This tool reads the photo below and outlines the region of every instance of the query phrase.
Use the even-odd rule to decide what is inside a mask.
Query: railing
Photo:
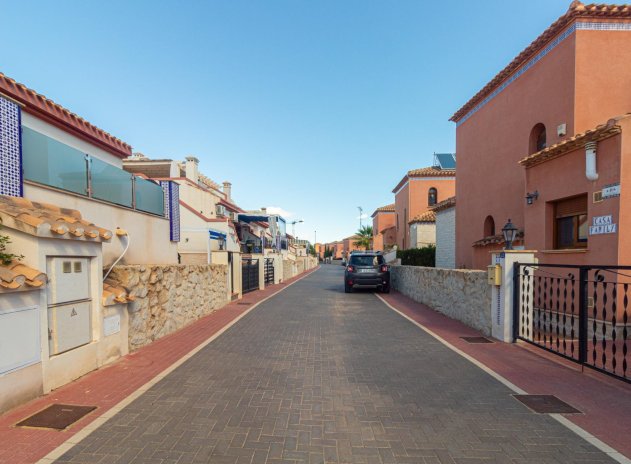
[[[255,240],[250,239],[245,241],[245,242],[241,244],[241,252],[243,253],[250,254],[255,253],[259,254],[263,252],[262,243],[261,239]]]
[[[154,182],[136,176],[115,166],[82,152],[31,129],[22,126],[22,143],[24,176],[26,180],[53,187],[136,210],[160,216],[165,216],[164,195],[162,187]]]
[[[515,263],[514,272],[514,299],[515,337],[591,368],[631,382],[631,266],[583,266]]]

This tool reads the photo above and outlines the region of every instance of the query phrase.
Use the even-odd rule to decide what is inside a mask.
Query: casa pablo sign
[[[593,224],[589,228],[589,234],[592,235],[608,234],[612,234],[617,232],[617,224],[613,223],[612,215],[606,215],[604,216],[597,216],[593,217]]]

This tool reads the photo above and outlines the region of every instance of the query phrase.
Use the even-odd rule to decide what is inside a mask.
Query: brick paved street
[[[388,308],[371,293],[343,294],[341,266],[325,266],[260,306],[60,458],[57,462],[90,463],[310,463],[329,462],[352,463],[461,463],[506,462],[527,463],[611,462],[608,457],[548,416],[534,414],[511,397],[511,390]]]

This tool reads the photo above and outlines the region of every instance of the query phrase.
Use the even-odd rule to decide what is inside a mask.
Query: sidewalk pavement
[[[477,331],[397,292],[393,292],[382,297],[390,305],[455,347],[530,394],[547,394],[554,395],[584,413],[564,416],[564,417],[627,457],[631,460],[631,384],[610,377],[587,368],[582,371],[580,366],[525,343],[510,344],[499,342],[491,344],[470,344],[459,337],[482,336]]]
[[[180,330],[166,336],[98,370],[92,372],[50,393],[0,415],[0,464],[19,464],[34,463],[48,454],[152,379],[248,311],[255,304],[282,290],[292,283],[306,276],[319,268],[316,267],[283,283],[244,295],[242,299],[234,301]],[[97,409],[63,431],[35,428],[17,428],[15,424],[37,412],[48,407],[55,403],[97,406]]]

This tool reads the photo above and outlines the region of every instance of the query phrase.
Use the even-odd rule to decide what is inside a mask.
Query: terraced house
[[[456,267],[482,268],[489,264],[489,251],[503,247],[502,228],[509,218],[519,230],[517,245],[535,251],[539,261],[547,263],[595,264],[631,264],[630,233],[630,215],[627,207],[631,172],[629,165],[629,115],[631,103],[631,8],[627,5],[588,5],[575,0],[566,12],[537,38],[450,118],[456,123],[458,162],[456,193]]]

